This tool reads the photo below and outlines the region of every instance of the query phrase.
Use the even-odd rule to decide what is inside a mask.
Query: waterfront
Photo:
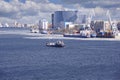
[[[45,45],[49,38],[50,37],[42,37],[38,34],[34,34],[32,35],[25,30],[27,32],[21,31],[11,32],[11,31],[7,33],[6,32],[2,31],[5,33],[0,33],[0,80],[118,80],[120,79],[119,75],[120,75],[120,48],[119,50],[120,45],[120,41],[110,40],[87,40],[68,38],[62,38],[62,39],[65,43],[66,44],[64,48],[58,48],[46,47]],[[61,38],[57,37],[58,38],[53,37],[52,41],[56,41],[56,39],[60,39]],[[8,34],[8,33],[10,33],[12,34]]]

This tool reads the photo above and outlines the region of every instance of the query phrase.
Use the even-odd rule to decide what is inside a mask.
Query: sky
[[[83,12],[85,12],[94,11],[95,15],[101,15],[104,19],[104,15],[103,17],[102,14],[106,14],[107,10],[109,10],[111,15],[112,19],[115,19],[120,20],[120,0],[0,0],[0,22],[4,23],[5,22],[11,23],[16,21],[22,23],[36,23],[40,20],[43,19],[47,19],[50,23],[51,19],[51,14],[55,12],[53,11],[64,10],[71,10],[69,9],[75,10],[79,10]]]

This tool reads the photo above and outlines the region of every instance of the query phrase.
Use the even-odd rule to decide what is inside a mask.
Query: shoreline
[[[47,34],[33,33],[21,31],[14,31],[16,32],[12,31],[0,31],[0,35],[7,34],[5,35],[10,34],[20,35],[24,35],[27,36],[23,38],[32,39],[64,39],[77,40],[94,40],[92,41],[97,40],[104,41],[102,40],[107,41],[120,41],[120,36],[116,36],[116,38],[81,38],[67,37],[63,37],[63,35],[61,34]]]

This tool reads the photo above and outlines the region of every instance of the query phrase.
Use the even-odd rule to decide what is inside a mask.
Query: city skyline
[[[72,9],[76,10],[80,10],[84,12],[85,11],[90,12],[88,11],[94,10],[96,15],[100,15],[100,17],[102,16],[103,18],[106,17],[101,14],[106,14],[106,11],[109,10],[110,10],[111,15],[112,19],[115,19],[120,20],[120,15],[119,17],[120,11],[120,0],[90,0],[92,1],[88,0],[74,0],[76,1],[70,0],[1,0],[0,3],[0,22],[12,22],[17,21],[23,23],[37,23],[40,19],[44,19],[44,18],[48,20],[50,23],[51,19],[51,14],[55,12],[55,11],[62,10],[68,10]]]

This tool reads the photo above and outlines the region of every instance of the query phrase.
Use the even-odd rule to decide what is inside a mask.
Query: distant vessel
[[[30,32],[33,33],[39,33],[39,29],[38,26],[31,26]]]
[[[102,38],[115,38],[115,35],[111,32],[101,32],[97,33],[97,36],[95,37]]]
[[[96,37],[96,32],[89,26],[91,25],[85,24],[80,24],[80,25],[79,29],[75,30],[74,29],[72,30],[66,31],[68,32],[62,35],[65,37],[71,37],[84,38],[89,38]]]
[[[30,29],[30,32],[33,33],[39,33],[39,30],[37,29]]]
[[[47,30],[43,30],[42,29],[41,34],[48,34],[48,31]]]
[[[83,38],[91,38],[96,37],[96,33],[92,33],[89,31],[88,31],[82,30],[84,31],[80,31],[80,33],[74,34],[63,34],[64,37],[70,37]]]
[[[64,37],[69,37],[82,38],[89,38],[87,36],[78,34],[63,34]]]
[[[65,45],[63,41],[58,40],[57,42],[50,42],[46,43],[46,46],[51,47],[64,47]]]

